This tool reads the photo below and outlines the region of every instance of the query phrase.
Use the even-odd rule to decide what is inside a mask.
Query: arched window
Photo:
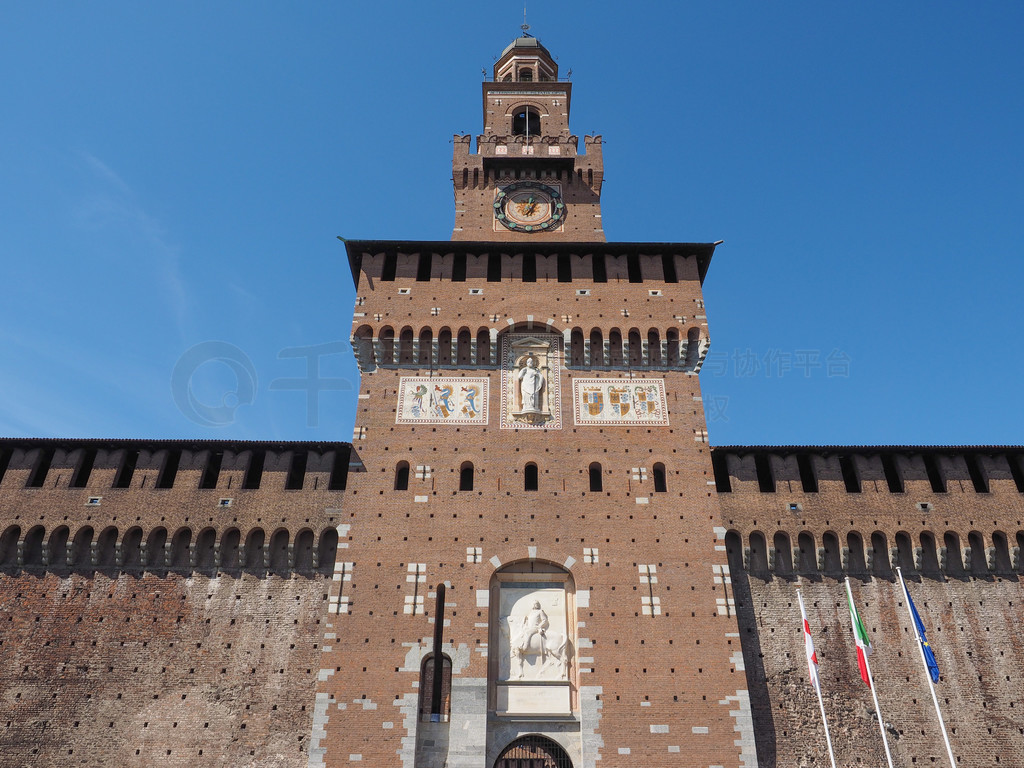
[[[810,575],[817,574],[816,551],[815,542],[813,536],[810,532],[805,531],[799,534],[798,539],[799,556],[800,560],[798,567],[799,572],[803,574]]]
[[[402,328],[399,341],[399,363],[405,365],[413,364],[413,331],[411,327]]]
[[[696,327],[691,327],[687,333],[687,344],[685,358],[685,367],[694,369],[699,361],[700,333],[700,329]]]
[[[174,568],[186,569],[190,567],[190,547],[192,536],[192,531],[188,528],[183,527],[175,533],[172,541],[171,560],[170,566]]]
[[[660,335],[657,329],[650,329],[648,333],[648,360],[650,365],[655,366],[663,365],[662,360]]]
[[[457,362],[460,367],[464,367],[471,364],[471,332],[467,329],[463,329],[458,332],[457,341]]]
[[[289,567],[288,556],[288,550],[289,534],[287,530],[282,528],[276,531],[271,538],[270,547],[270,569],[276,573],[286,573]]]
[[[847,547],[848,551],[847,560],[847,570],[849,574],[863,575],[867,571],[862,537],[856,532],[849,532],[847,539]]]
[[[533,70],[529,67],[520,69],[519,73],[519,82],[532,82],[534,78],[533,77]]]
[[[142,567],[142,556],[141,549],[143,534],[142,527],[135,526],[129,529],[124,535],[122,541],[122,567],[126,569],[137,570]]]
[[[831,531],[825,533],[822,538],[822,543],[824,552],[823,563],[825,573],[831,575],[836,575],[842,572],[842,566],[838,535]]]
[[[891,579],[893,575],[889,555],[887,539],[884,533],[877,531],[871,535],[871,570],[872,574],[880,578],[887,579]]]
[[[167,539],[167,533],[166,528],[160,526],[151,530],[146,542],[146,552],[145,565],[152,569],[159,570],[165,568],[165,546]],[[73,558],[71,564],[76,564]]]
[[[421,666],[419,712],[421,721],[428,722],[448,722],[451,708],[451,687],[452,665],[451,659],[446,655],[442,654],[440,697],[435,701],[434,693],[435,671],[435,654],[430,654],[424,660]]]
[[[776,575],[783,577],[792,575],[793,571],[792,551],[789,536],[785,533],[780,531],[775,534],[773,542],[775,552],[774,557],[774,571]]]
[[[905,576],[916,574],[916,568],[912,542],[911,538],[907,532],[901,531],[896,534],[897,559],[899,567]]]
[[[442,328],[438,336],[438,366],[450,366],[452,362],[451,358],[452,354],[452,331],[448,328]]]
[[[631,367],[640,367],[643,363],[643,351],[642,340],[639,331],[635,329],[631,329],[628,333],[629,351],[629,363]]]
[[[750,552],[748,569],[750,574],[762,578],[766,578],[769,571],[766,540],[763,533],[756,531],[751,533],[749,538]]]
[[[658,463],[653,464],[653,472],[654,492],[659,493],[663,493],[667,492],[667,478],[664,464]]]
[[[953,577],[964,577],[964,569],[959,537],[955,532],[947,531],[943,538],[944,543],[941,564],[946,574]]]
[[[116,547],[118,535],[118,529],[115,527],[108,527],[102,531],[97,540],[97,566],[103,568],[115,567],[116,563]]]
[[[570,345],[570,355],[571,365],[575,367],[582,367],[584,364],[584,339],[582,330],[578,328],[574,328],[571,332]]]
[[[591,368],[597,368],[605,366],[603,336],[600,329],[592,329],[590,337]]]
[[[394,485],[394,490],[399,491],[403,491],[408,490],[409,480],[409,474],[410,470],[409,463],[405,461],[401,461],[396,465]]]
[[[621,334],[618,329],[612,329],[609,333],[609,353],[610,361],[607,363],[612,367],[619,367],[623,366],[623,347]]]
[[[67,544],[70,532],[68,527],[62,525],[53,531],[50,535],[47,545],[50,567],[57,568],[66,566],[67,562]]]
[[[84,526],[77,531],[73,542],[71,564],[75,567],[81,569],[86,569],[91,567],[91,548],[94,532],[93,528],[89,526]]]
[[[35,526],[26,534],[23,550],[23,566],[28,567],[39,566],[43,565],[43,541],[45,533],[45,529],[41,526]]]
[[[17,557],[17,545],[20,538],[21,530],[19,526],[15,525],[7,528],[0,540],[0,564],[7,565],[15,565]]]
[[[1012,572],[1012,564],[1009,551],[1007,536],[1002,531],[995,531],[992,535],[992,543],[994,552],[993,563],[993,572],[1001,574],[1007,574]]]
[[[519,109],[513,114],[512,127],[512,134],[532,137],[541,135],[541,124],[540,117],[537,111],[532,108],[525,107]]]
[[[982,534],[977,531],[971,531],[968,536],[968,541],[970,549],[970,570],[972,575],[978,577],[982,577],[988,574],[988,570],[986,554]]]
[[[328,528],[322,532],[319,543],[318,550],[318,567],[320,573],[329,575],[333,574],[337,552],[338,540],[338,531],[334,528]]]
[[[603,492],[603,484],[602,467],[600,463],[595,462],[590,464],[589,469],[589,484],[591,492]]]
[[[392,365],[394,361],[395,343],[395,334],[393,329],[389,325],[380,330],[379,336],[381,355],[381,359],[377,361],[379,365]]]
[[[524,468],[524,491],[538,491],[538,469],[536,463],[528,463]]]
[[[460,491],[470,491],[474,490],[474,467],[473,463],[467,461],[462,464],[460,469],[459,488]]]
[[[214,558],[216,534],[214,528],[208,527],[201,531],[196,541],[196,568],[206,570],[210,570],[214,568]]]
[[[239,566],[239,553],[241,545],[241,538],[240,531],[236,528],[230,528],[222,534],[220,548],[220,568],[227,570],[236,570]]]
[[[481,328],[477,334],[477,365],[490,365],[490,336],[488,328]]]
[[[251,570],[259,570],[263,568],[264,554],[263,555],[265,537],[264,530],[257,528],[250,531],[246,541],[244,555],[244,568]]]
[[[680,362],[680,339],[678,331],[673,328],[669,328],[666,333],[667,349],[667,366],[678,366]]]
[[[301,573],[308,573],[312,570],[314,537],[313,531],[307,528],[300,531],[295,538],[294,551],[295,562],[294,567],[295,571]]]
[[[417,364],[421,366],[430,366],[432,359],[432,347],[433,337],[431,328],[423,328],[419,335],[419,344]]]
[[[731,530],[726,533],[725,542],[727,555],[727,559],[730,571],[734,576],[740,573],[744,568],[743,546],[742,539],[739,533],[735,530]]]
[[[924,531],[920,534],[921,554],[921,567],[920,569],[922,574],[936,575],[940,573],[940,568],[936,548],[936,541],[934,535],[930,532]]]

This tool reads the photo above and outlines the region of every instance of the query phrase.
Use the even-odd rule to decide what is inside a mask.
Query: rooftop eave
[[[365,252],[371,254],[392,251],[407,253],[418,253],[426,251],[436,254],[459,254],[476,255],[493,252],[520,253],[528,250],[538,255],[551,256],[568,251],[574,253],[603,253],[610,256],[637,255],[652,255],[670,252],[697,258],[699,279],[703,283],[715,249],[720,243],[623,242],[590,242],[518,241],[514,242],[498,241],[406,241],[384,240],[346,240],[339,237],[345,244],[350,268],[354,283],[358,288],[362,257]]]

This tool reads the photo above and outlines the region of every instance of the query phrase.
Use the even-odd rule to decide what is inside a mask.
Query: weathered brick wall
[[[3,440],[0,445],[0,762],[4,765],[306,766],[323,631],[321,617],[327,604],[349,449],[348,444],[283,444],[173,441]]]
[[[306,766],[322,630],[320,624],[326,593],[325,578],[131,574],[0,574],[0,764],[11,766],[226,766]]]
[[[825,705],[838,765],[885,765],[885,759],[870,691],[860,679],[843,582],[833,579],[763,580],[734,572],[733,582],[750,687],[760,766],[829,765],[817,699],[808,681],[796,588],[802,589],[816,648]],[[928,578],[907,584],[924,622],[942,674],[936,689],[954,752],[960,764],[983,767],[1024,765],[1024,674],[1024,652],[1019,625],[1024,589],[1017,579],[935,581]],[[878,579],[853,581],[854,596],[874,647],[870,661],[895,763],[899,766],[949,764],[908,615],[898,584]]]
[[[1023,600],[1020,549],[1024,536],[1024,487],[1020,448],[833,448],[714,448],[719,503],[728,533],[729,556],[761,766],[828,765],[816,698],[807,680],[796,590],[802,588],[819,660],[826,711],[840,764],[885,764],[869,689],[860,681],[842,578],[850,574],[854,596],[875,647],[871,663],[896,765],[948,764],[918,651],[894,569],[902,565],[943,675],[936,687],[956,758],[965,766],[1024,765],[1024,675],[1024,643],[1018,625]],[[859,544],[865,550],[862,559],[849,554]],[[791,565],[781,554],[791,546]]]

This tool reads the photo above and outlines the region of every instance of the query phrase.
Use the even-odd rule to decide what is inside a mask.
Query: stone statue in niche
[[[566,634],[551,629],[548,616],[538,600],[534,600],[529,610],[521,618],[510,614],[501,620],[501,629],[509,651],[510,679],[567,680],[569,661]]]
[[[542,399],[545,382],[542,372],[538,369],[536,357],[531,354],[526,358],[524,366],[520,368],[517,377],[517,403],[519,407],[518,412],[524,414],[542,414]]]
[[[511,421],[515,424],[533,426],[543,426],[552,420],[552,408],[558,405],[551,402],[553,387],[551,376],[557,376],[551,339],[533,336],[525,336],[516,339],[512,344],[507,359],[507,364],[511,377]]]

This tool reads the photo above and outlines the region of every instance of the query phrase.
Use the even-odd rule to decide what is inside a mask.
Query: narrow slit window
[[[538,469],[536,464],[530,463],[525,466],[524,471],[524,491],[538,491]]]

